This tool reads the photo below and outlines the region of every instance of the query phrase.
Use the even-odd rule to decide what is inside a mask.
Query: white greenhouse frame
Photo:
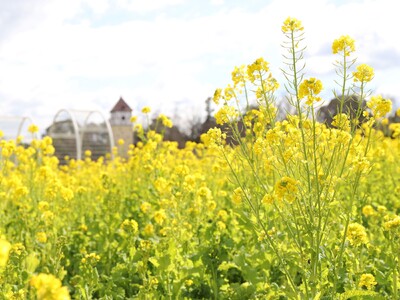
[[[55,148],[55,155],[59,154],[62,149],[58,149],[57,139],[67,139],[74,140],[75,153],[66,153],[70,157],[79,160],[83,159],[84,151],[89,149],[84,149],[85,143],[85,133],[100,133],[107,134],[108,142],[108,151],[104,150],[99,156],[104,156],[109,152],[112,158],[112,150],[114,147],[114,139],[112,129],[108,119],[106,119],[102,113],[98,111],[70,110],[72,109],[60,109],[54,116],[52,125],[48,129],[47,135],[53,139],[53,144]],[[102,122],[100,125],[101,127],[95,131],[90,131],[89,127],[91,118],[96,115],[100,116]],[[56,132],[57,130],[56,125],[66,121],[72,123],[73,132]],[[65,114],[70,118],[63,119],[59,119],[63,114]],[[58,157],[61,163],[64,161],[64,157]],[[78,121],[78,116],[82,117]]]
[[[30,143],[33,138],[33,134],[27,131],[29,125],[34,124],[31,118],[26,116],[22,117],[18,116],[0,116],[0,130],[2,131],[3,135],[2,139],[7,140],[17,140],[22,137],[22,142],[26,144]],[[24,131],[24,127],[27,129]]]

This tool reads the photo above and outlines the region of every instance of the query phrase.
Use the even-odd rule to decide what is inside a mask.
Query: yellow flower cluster
[[[274,193],[277,199],[281,200],[285,200],[290,203],[291,203],[295,200],[297,196],[298,190],[299,181],[296,180],[292,178],[285,176],[280,179],[280,180],[276,182],[275,186]]]
[[[15,152],[16,148],[16,146],[14,142],[12,141],[1,140],[0,143],[1,152],[0,153],[2,158],[7,158],[11,157],[11,155]]]
[[[246,79],[246,69],[244,65],[243,65],[239,67],[235,67],[231,74],[233,85],[234,83],[234,87],[240,86],[244,86]]]
[[[202,135],[201,137],[201,141],[203,142],[205,146],[213,148],[214,147],[218,147],[222,145],[226,138],[226,134],[224,133],[222,133],[221,129],[217,128],[211,128],[207,133]]]
[[[151,112],[151,111],[150,107],[146,106],[144,107],[143,107],[141,111],[143,112],[141,113],[147,114]]]
[[[311,78],[303,81],[299,86],[299,91],[298,93],[299,99],[303,99],[303,98],[307,97],[306,103],[307,105],[311,105],[315,102],[317,102],[321,100],[321,98],[315,96],[317,95],[322,91],[323,87],[322,82],[319,80],[315,78]]]
[[[362,212],[365,217],[367,217],[372,216],[376,214],[376,212],[372,206],[370,205],[366,205],[362,208]]]
[[[253,63],[247,66],[247,74],[249,79],[253,84],[256,80],[260,80],[262,79],[262,75],[269,71],[269,62],[265,61],[263,57],[256,59]]]
[[[154,214],[154,219],[157,224],[162,225],[163,225],[164,222],[167,218],[166,213],[164,209],[161,209],[157,211]]]
[[[366,274],[362,274],[359,282],[358,286],[362,288],[363,287],[367,288],[368,290],[372,290],[377,283],[374,276],[372,274],[368,273]]]
[[[86,264],[88,264],[92,266],[96,265],[100,260],[100,256],[98,254],[94,253],[88,253],[90,254],[86,254],[81,260],[81,263]]]
[[[53,275],[49,274],[45,274],[41,273],[32,277],[30,281],[30,285],[36,289],[36,296],[38,300],[69,300],[70,296],[67,287],[63,287],[61,281]]]
[[[0,268],[5,266],[7,263],[9,257],[9,253],[11,249],[11,244],[7,241],[3,239],[0,238]]]
[[[244,192],[243,192],[242,188],[239,187],[237,188],[233,191],[232,200],[232,201],[237,205],[241,204],[244,196]]]
[[[34,124],[32,124],[28,127],[28,131],[33,134],[38,132],[39,130],[38,126]]]
[[[222,96],[222,90],[221,88],[217,88],[215,91],[212,99],[214,103],[218,105],[220,100]]]
[[[289,33],[297,31],[303,31],[304,29],[300,20],[296,19],[297,18],[288,17],[284,22],[284,23],[281,29],[285,33]]]
[[[389,126],[389,128],[392,132],[392,137],[395,138],[399,137],[400,135],[400,123],[391,123]]]
[[[168,128],[172,128],[173,124],[173,123],[170,118],[169,118],[165,115],[164,114],[160,114],[158,117],[159,120],[161,120],[163,126],[167,127]]]
[[[363,83],[369,82],[373,79],[374,75],[374,69],[371,67],[365,64],[360,64],[362,65],[358,65],[356,69],[358,71],[353,72],[354,80],[356,82],[365,82]]]
[[[342,114],[338,114],[334,116],[331,124],[337,128],[345,131],[349,131],[350,129],[350,123],[349,116],[343,113]]]
[[[332,50],[333,54],[337,54],[338,53],[343,52],[344,56],[348,56],[353,52],[355,51],[355,41],[350,36],[346,35],[344,36],[342,36],[334,41],[332,45]]]
[[[376,95],[378,96],[372,96],[368,102],[367,103],[367,107],[371,109],[372,113],[376,120],[383,117],[392,110],[392,104],[391,100],[387,99],[385,99],[380,95]]]
[[[121,225],[121,229],[125,231],[127,233],[134,235],[138,232],[138,224],[135,220],[131,220],[125,219]]]
[[[37,232],[36,234],[36,238],[38,242],[42,243],[46,243],[47,241],[47,235],[46,233],[41,231],[42,232]]]
[[[385,230],[390,231],[388,230],[393,230],[397,229],[400,225],[400,216],[395,216],[394,218],[389,220],[385,222],[384,222],[383,226]]]
[[[346,236],[350,243],[352,245],[357,247],[368,242],[368,239],[365,227],[358,223],[352,223],[348,225],[347,233]]]
[[[238,117],[238,113],[234,107],[226,105],[220,108],[220,109],[215,115],[216,123],[220,125],[224,125],[223,124],[232,122]]]

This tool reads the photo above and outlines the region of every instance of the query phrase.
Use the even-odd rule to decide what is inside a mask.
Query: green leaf
[[[168,255],[165,255],[160,257],[158,263],[159,261],[159,269],[162,270],[166,270],[170,264],[171,262],[170,255],[166,254]]]
[[[39,265],[40,264],[40,260],[37,258],[37,254],[35,253],[30,253],[26,258],[25,260],[26,264],[26,268],[29,273],[34,273],[36,269]]]
[[[158,268],[160,264],[159,264],[158,260],[154,257],[150,257],[148,260],[157,268]]]

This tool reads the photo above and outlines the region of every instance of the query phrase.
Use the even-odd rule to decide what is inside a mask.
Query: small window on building
[[[125,120],[125,116],[122,116],[122,120]]]

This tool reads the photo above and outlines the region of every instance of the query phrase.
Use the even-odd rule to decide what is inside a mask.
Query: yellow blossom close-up
[[[339,38],[334,40],[333,44],[332,45],[332,50],[333,54],[342,53],[345,55],[343,56],[348,56],[353,52],[355,51],[355,43],[354,39],[347,35],[344,35]]]

